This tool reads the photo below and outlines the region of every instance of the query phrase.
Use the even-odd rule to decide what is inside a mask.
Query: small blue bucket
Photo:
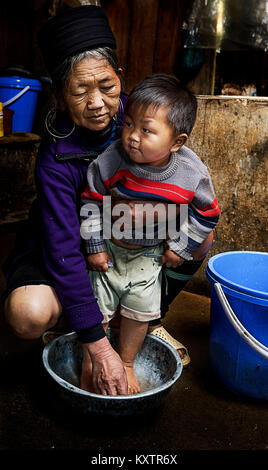
[[[210,360],[213,371],[229,389],[236,394],[264,400],[268,400],[268,257],[268,253],[247,251],[234,251],[217,254],[209,260],[206,274],[212,285],[211,298],[210,325]]]
[[[0,78],[0,102],[3,102],[3,107],[6,107],[14,111],[12,123],[12,131],[30,132],[32,131],[38,97],[39,94],[42,89],[42,84],[39,80],[24,78],[17,76],[4,76]]]

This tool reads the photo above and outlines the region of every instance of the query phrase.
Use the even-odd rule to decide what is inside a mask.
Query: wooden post
[[[127,75],[126,86],[128,91],[134,87],[144,76],[152,74],[153,70],[154,54],[156,36],[158,15],[158,0],[136,0],[131,3],[131,27],[129,37],[128,62],[127,69]]]

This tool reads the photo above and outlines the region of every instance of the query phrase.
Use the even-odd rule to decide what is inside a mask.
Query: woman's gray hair
[[[82,52],[74,56],[67,58],[57,69],[51,78],[56,89],[56,92],[61,93],[66,85],[71,74],[73,70],[77,63],[78,63],[87,57],[92,57],[101,60],[106,60],[107,62],[113,69],[120,79],[121,83],[121,87],[123,85],[119,68],[117,56],[114,50],[108,47],[100,47],[95,49]]]

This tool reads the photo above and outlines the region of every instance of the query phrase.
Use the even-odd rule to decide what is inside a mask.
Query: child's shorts
[[[90,280],[101,311],[104,316],[104,323],[109,322],[115,315],[118,305],[120,305],[120,314],[125,317],[139,321],[146,322],[160,317],[162,267],[161,258],[153,258],[142,256],[146,253],[161,255],[163,254],[163,244],[133,250],[120,247],[109,240],[105,240],[109,257],[113,264],[113,267],[109,267],[108,271],[96,272],[98,271],[89,271]]]

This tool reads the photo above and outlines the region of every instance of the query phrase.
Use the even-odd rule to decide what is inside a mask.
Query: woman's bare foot
[[[141,390],[140,387],[139,383],[134,372],[133,365],[133,364],[123,362],[125,369],[127,377],[128,385],[128,394],[131,394],[140,393]]]

